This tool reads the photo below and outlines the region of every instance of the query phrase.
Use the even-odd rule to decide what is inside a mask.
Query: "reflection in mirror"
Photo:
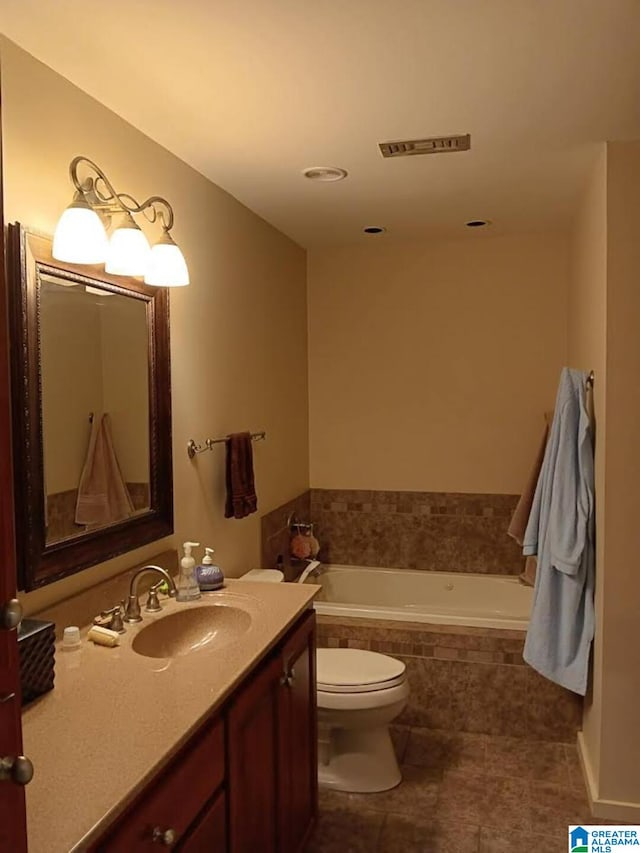
[[[148,333],[145,303],[98,287],[84,285],[49,274],[40,274],[40,351],[44,472],[47,545],[130,518],[137,512],[146,512],[150,508],[149,477]]]
[[[109,275],[101,265],[86,266],[53,260],[50,238],[28,232],[17,223],[8,226],[8,240],[14,482],[17,557],[20,589],[31,590],[173,533],[169,319],[169,291],[144,284],[137,278]]]

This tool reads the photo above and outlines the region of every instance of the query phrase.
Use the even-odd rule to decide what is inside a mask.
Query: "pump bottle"
[[[221,588],[224,584],[224,576],[220,567],[213,564],[213,559],[214,549],[206,547],[205,550],[205,556],[196,570],[196,574],[199,586],[201,591],[213,591]]]
[[[178,579],[176,600],[180,602],[192,601],[200,598],[201,596],[195,572],[195,560],[191,555],[191,548],[199,546],[199,543],[191,542],[183,542],[184,556],[181,561],[181,567]]]

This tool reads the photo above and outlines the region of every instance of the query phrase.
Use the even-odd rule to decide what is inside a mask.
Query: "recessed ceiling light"
[[[346,170],[338,167],[324,166],[317,166],[307,168],[303,170],[303,175],[310,180],[320,182],[335,182],[340,181],[346,178],[348,174]]]
[[[476,219],[478,220],[470,220],[465,223],[466,227],[473,228],[477,228],[487,226],[491,224],[490,220],[482,220]]]
[[[363,228],[363,232],[367,234],[378,234],[386,232],[386,228],[381,226],[368,226]]]

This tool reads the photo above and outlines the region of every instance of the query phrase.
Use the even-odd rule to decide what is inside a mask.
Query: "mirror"
[[[137,279],[106,274],[102,268],[67,264],[51,258],[51,240],[15,225],[9,227],[10,292],[15,491],[19,574],[22,588],[29,590],[172,533],[171,431],[168,290],[146,286]]]

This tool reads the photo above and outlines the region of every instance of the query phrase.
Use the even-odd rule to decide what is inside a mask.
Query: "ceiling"
[[[457,236],[465,232],[465,220],[488,217],[494,223],[489,233],[566,228],[599,141],[640,137],[640,0],[404,0],[403,4],[379,0],[57,0],[0,0],[0,19],[3,33],[200,171],[304,247],[366,241]],[[377,142],[470,132],[473,146],[469,152],[383,160]],[[347,169],[350,176],[340,184],[316,184],[301,177],[302,168],[332,164]],[[389,232],[380,238],[361,235],[364,225],[385,225]]]

